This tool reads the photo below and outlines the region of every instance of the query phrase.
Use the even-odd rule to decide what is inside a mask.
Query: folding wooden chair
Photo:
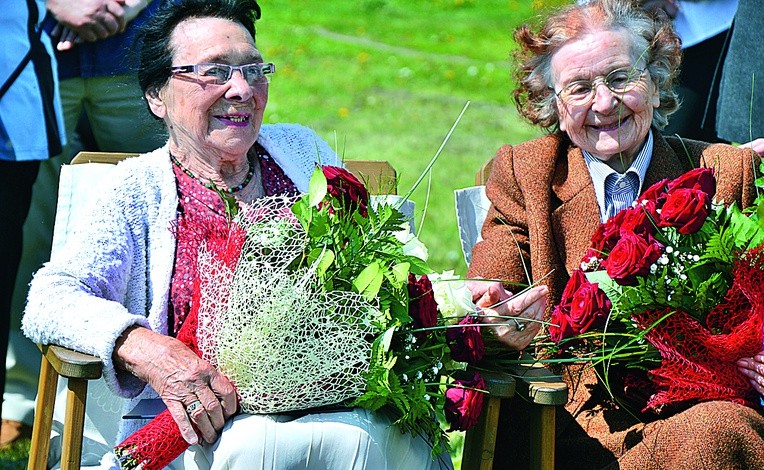
[[[67,379],[66,407],[62,437],[61,469],[79,469],[82,456],[82,448],[88,381],[101,378],[102,364],[99,358],[54,345],[38,345],[43,353],[38,389],[37,399],[28,467],[29,470],[45,470],[47,466],[54,409],[59,377]],[[346,162],[346,168],[367,185],[371,194],[396,194],[396,185],[397,177],[394,168],[386,161],[359,160]],[[115,164],[121,160],[137,155],[129,153],[81,152],[72,159],[72,164],[98,163],[103,164]]]

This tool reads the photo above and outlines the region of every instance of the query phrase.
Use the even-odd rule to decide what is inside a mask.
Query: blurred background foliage
[[[346,159],[389,160],[399,173],[399,194],[406,193],[432,158],[467,101],[472,102],[433,169],[430,188],[426,179],[412,197],[417,206],[417,229],[430,250],[430,263],[437,270],[453,269],[462,274],[467,270],[459,246],[452,190],[473,185],[475,172],[504,144],[516,144],[541,134],[519,118],[511,100],[510,55],[513,48],[512,32],[519,23],[530,21],[548,8],[568,2],[561,0],[361,0],[343,1],[261,0],[262,17],[257,24],[257,44],[266,59],[277,64],[265,117],[266,122],[295,122],[311,126]],[[421,217],[430,191],[424,223]]]

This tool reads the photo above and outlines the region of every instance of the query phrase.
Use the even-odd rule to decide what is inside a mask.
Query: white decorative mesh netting
[[[199,254],[199,270],[201,281],[198,339],[205,358],[230,378],[240,393],[242,410],[251,413],[275,413],[335,404],[361,395],[366,388],[362,374],[368,370],[372,345],[368,336],[374,332],[372,321],[379,314],[377,306],[354,292],[322,291],[314,266],[289,268],[290,264],[303,254],[307,236],[291,214],[290,208],[294,200],[286,197],[267,197],[242,210],[235,221],[246,229],[248,235],[234,273],[202,247]]]

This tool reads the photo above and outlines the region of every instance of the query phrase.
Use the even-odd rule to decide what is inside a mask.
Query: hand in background
[[[80,44],[86,41],[76,31],[68,27],[62,23],[57,23],[51,32],[51,36],[58,41],[56,46],[57,50],[62,51],[69,50],[77,44]],[[139,15],[142,10],[146,8],[151,0],[118,0],[118,2],[123,4],[124,14],[124,23],[128,24]]]
[[[764,156],[764,138],[759,138],[750,142],[740,145],[741,148],[750,148],[760,156]]]
[[[60,33],[64,33],[63,28],[67,28],[80,37],[82,41],[94,41],[105,38],[123,31],[126,25],[125,12],[125,0],[47,0],[46,6],[62,26]]]
[[[762,352],[751,358],[742,358],[737,362],[740,372],[748,378],[754,388],[760,395],[764,396],[764,352]]]
[[[117,342],[114,351],[115,364],[151,385],[163,400],[178,426],[184,439],[192,445],[199,441],[192,425],[196,426],[205,442],[212,443],[217,440],[218,433],[222,430],[225,420],[234,415],[237,410],[237,401],[234,387],[226,377],[177,339],[156,333],[143,327],[131,327],[126,330]],[[187,407],[198,401],[201,405],[192,410],[187,411]]]
[[[472,281],[467,284],[473,294],[473,299],[481,312],[481,319],[483,323],[496,325],[492,329],[498,340],[511,349],[521,350],[527,347],[540,330],[546,303],[546,297],[549,289],[545,286],[537,286],[521,294],[514,296],[504,288],[500,282],[490,282]],[[496,317],[516,317],[517,319],[498,318]],[[528,319],[531,321],[525,321],[521,319]]]

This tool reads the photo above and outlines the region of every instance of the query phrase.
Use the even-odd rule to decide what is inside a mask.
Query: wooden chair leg
[[[41,366],[39,380],[37,401],[35,407],[35,413],[32,437],[31,442],[31,450],[27,466],[28,470],[46,470],[50,443],[50,437],[57,387],[58,375],[51,364],[44,355],[41,361]]]
[[[85,407],[88,383],[87,379],[82,379],[68,378],[68,389],[66,395],[66,407],[65,422],[62,439],[61,470],[67,470],[72,469],[76,470],[80,468],[80,464],[82,448],[82,438],[84,429]]]
[[[465,433],[464,449],[461,468],[464,470],[492,470],[493,466],[495,448],[497,439],[497,432],[502,399],[498,397],[488,397],[484,402],[484,407],[476,426]]]
[[[488,394],[484,401],[483,410],[476,425],[465,433],[464,448],[462,459],[462,470],[491,470],[493,466],[497,440],[499,419],[503,399],[514,396],[516,385],[515,379],[508,374],[486,373],[482,374],[485,381]]]
[[[540,405],[532,408],[530,419],[530,435],[531,437],[530,470],[553,470],[555,465],[555,441],[556,407],[551,405]]]

